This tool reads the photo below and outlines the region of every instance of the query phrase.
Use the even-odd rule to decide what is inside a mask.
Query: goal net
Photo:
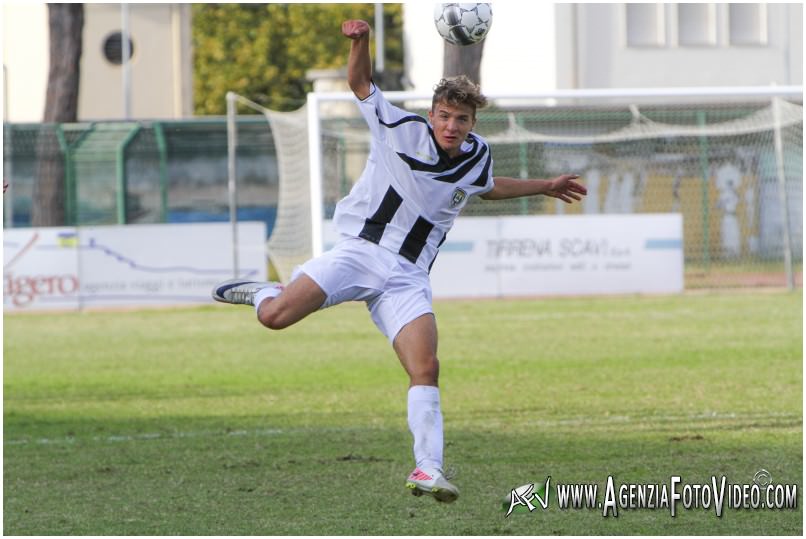
[[[491,142],[495,175],[522,178],[549,178],[567,172],[581,174],[589,193],[581,203],[568,205],[554,199],[535,197],[491,202],[473,199],[464,210],[462,216],[675,213],[683,214],[686,287],[783,285],[800,280],[802,255],[802,95],[794,89],[707,89],[621,94],[616,91],[569,91],[527,96],[490,96],[491,105],[479,112],[475,131]],[[272,128],[279,168],[277,219],[268,243],[268,254],[282,279],[287,279],[293,266],[327,247],[323,232],[338,200],[347,194],[365,165],[369,150],[369,132],[349,93],[310,94],[307,107],[294,113],[264,112]],[[388,91],[387,97],[407,110],[425,115],[430,105],[430,96]]]
[[[280,281],[288,282],[295,267],[309,259],[313,254],[311,226],[311,200],[307,121],[307,111],[305,107],[291,112],[281,112],[270,110],[237,94],[230,94],[235,101],[264,115],[271,132],[271,147],[263,150],[272,153],[265,170],[267,177],[276,175],[277,194],[270,198],[276,209],[266,248],[267,257]],[[236,206],[229,211],[235,220],[238,214],[237,207],[248,202],[251,196],[260,196],[260,193],[238,194],[238,163],[248,158],[248,152],[239,151],[239,143],[236,107],[228,107],[228,150],[235,159],[230,165],[230,204]],[[237,261],[237,253],[232,254]]]

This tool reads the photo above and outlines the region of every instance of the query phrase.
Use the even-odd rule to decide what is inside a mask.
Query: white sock
[[[442,469],[443,463],[443,421],[440,406],[440,396],[438,387],[420,385],[411,387],[408,392],[408,424],[414,438],[413,450],[416,466],[420,468],[435,468]]]
[[[260,312],[259,311],[259,307],[262,301],[268,298],[273,298],[277,297],[281,293],[283,289],[275,284],[274,286],[267,287],[260,290],[255,294],[254,299],[254,305],[256,313]]]

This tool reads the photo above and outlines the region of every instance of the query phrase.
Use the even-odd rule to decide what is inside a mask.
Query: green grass
[[[410,496],[402,485],[413,464],[406,420],[406,376],[385,339],[375,330],[363,305],[346,304],[317,314],[289,329],[275,334],[261,328],[248,308],[221,306],[181,310],[10,315],[4,317],[4,533],[12,535],[61,535],[475,534],[490,535],[613,534],[802,534],[802,293],[718,293],[667,297],[577,298],[511,301],[437,302],[447,466],[458,469],[459,502],[448,506]],[[605,519],[598,510],[560,510],[552,498],[550,509],[504,517],[499,504],[511,488],[531,481],[594,482],[602,489],[610,474],[619,483],[663,483],[676,474],[686,483],[703,483],[725,474],[729,483],[748,483],[764,467],[777,483],[798,484],[798,507],[794,510],[726,510],[720,519],[710,510],[633,510]]]

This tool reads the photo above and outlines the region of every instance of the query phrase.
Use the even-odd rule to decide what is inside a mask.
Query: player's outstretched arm
[[[496,200],[523,197],[524,196],[543,195],[560,199],[567,203],[571,203],[575,200],[579,201],[587,192],[586,188],[576,181],[580,176],[571,174],[566,174],[550,179],[527,179],[523,180],[506,177],[494,177],[494,188],[480,197],[486,200]]]
[[[361,20],[347,20],[342,23],[342,33],[352,40],[350,53],[348,59],[348,84],[355,95],[360,99],[364,99],[369,96],[371,77],[371,60],[369,50],[369,38],[370,28],[368,22]]]

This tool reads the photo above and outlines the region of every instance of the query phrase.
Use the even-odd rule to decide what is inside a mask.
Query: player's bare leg
[[[395,338],[393,345],[400,361],[410,378],[410,387],[415,385],[438,386],[439,364],[437,357],[437,328],[434,315],[429,313],[417,318],[404,326]]]
[[[303,273],[288,285],[278,296],[265,298],[256,306],[258,319],[265,327],[276,330],[283,329],[301,320],[321,307],[326,299],[326,294],[313,279]]]
[[[274,282],[251,281],[242,279],[231,279],[218,284],[213,288],[212,296],[216,301],[234,304],[243,304],[255,306],[259,321],[266,327],[272,329],[282,329],[295,323],[320,308],[327,297],[323,290],[307,275],[302,274],[286,287]]]
[[[429,313],[419,317],[403,327],[394,340],[394,348],[410,379],[410,385],[408,395],[408,423],[414,438],[414,452],[416,467],[406,480],[406,486],[417,496],[424,494],[432,495],[438,502],[454,502],[458,496],[458,489],[446,479],[442,470],[443,462],[443,426],[438,385],[439,367],[437,356],[437,330],[434,315]]]

